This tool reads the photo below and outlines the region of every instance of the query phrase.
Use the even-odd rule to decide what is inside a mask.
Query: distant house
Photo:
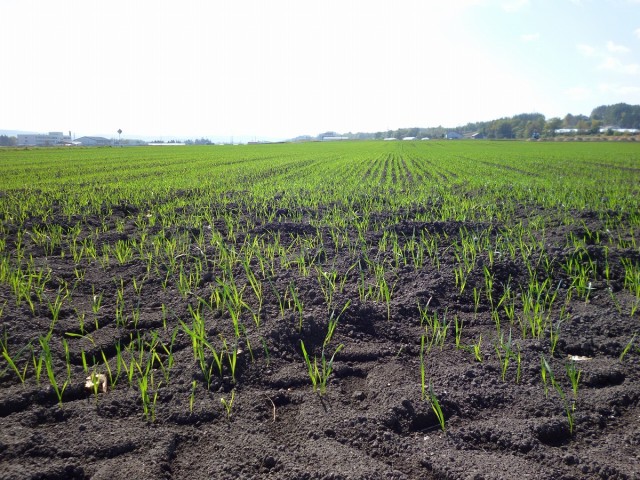
[[[397,140],[396,138],[392,137],[388,137],[383,139],[385,140],[383,141],[393,141]]]
[[[470,138],[475,139],[485,139],[486,137],[485,133],[477,132],[471,135]]]
[[[416,139],[416,137],[412,137],[406,136],[408,137],[403,137],[402,140],[407,141],[412,141]]]
[[[83,146],[108,146],[112,145],[112,141],[103,137],[93,137],[85,136],[76,139],[76,142],[80,143]]]
[[[450,131],[445,134],[445,138],[448,139],[461,139],[464,137],[459,133],[454,131]]]

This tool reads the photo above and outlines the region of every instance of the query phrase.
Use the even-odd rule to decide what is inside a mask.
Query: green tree
[[[579,120],[576,125],[576,128],[580,131],[582,132],[587,131],[590,129],[590,122],[589,122],[585,120]]]
[[[513,126],[511,121],[508,119],[503,119],[498,121],[496,132],[496,138],[503,139],[507,139],[514,138]]]
[[[591,114],[591,119],[601,121],[604,126],[616,126],[622,128],[640,128],[640,105],[631,105],[624,103],[617,104],[606,106],[605,104],[594,109]]]
[[[561,128],[562,126],[563,120],[558,117],[553,117],[548,120],[545,124],[544,131],[546,135],[555,136],[555,132],[556,130]]]
[[[17,144],[17,137],[14,136],[0,135],[0,146],[16,146]]]
[[[600,130],[601,127],[603,126],[602,121],[598,120],[592,119],[590,123],[590,133],[593,134],[598,134]]]

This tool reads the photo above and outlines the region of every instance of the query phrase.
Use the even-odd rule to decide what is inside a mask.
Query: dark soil
[[[498,294],[509,284],[516,293],[526,289],[529,276],[520,252],[513,258],[501,251],[492,264],[482,252],[462,294],[455,281],[456,260],[450,245],[463,231],[480,234],[490,226],[457,222],[413,223],[406,219],[391,228],[403,242],[414,233],[440,234],[439,269],[428,257],[419,268],[410,260],[395,267],[392,252],[378,253],[384,231],[367,232],[368,256],[387,259],[389,282],[395,284],[388,319],[386,302],[359,297],[360,267],[369,285],[374,277],[346,243],[335,247],[328,231],[322,231],[326,248],[307,251],[318,267],[347,274],[343,289],[334,296],[335,315],[351,299],[327,348],[330,354],[341,344],[325,393],[314,392],[301,351],[301,339],[312,356],[320,355],[330,313],[314,266],[306,277],[294,263],[285,268],[278,262],[267,283],[259,328],[245,308],[235,381],[225,358],[223,376],[214,375],[209,390],[193,355],[191,340],[179,323],[189,324],[198,296],[208,299],[222,273],[205,262],[219,254],[215,244],[200,252],[195,246],[181,259],[186,271],[199,259],[206,265],[199,286],[184,297],[179,290],[177,272],[168,277],[161,266],[147,275],[144,262],[137,257],[120,265],[113,257],[105,267],[97,260],[82,260],[83,278],[79,279],[68,251],[63,258],[59,247],[48,255],[25,235],[23,241],[24,257],[53,270],[44,297],[52,301],[61,285],[69,285],[70,292],[53,327],[51,345],[56,376],[60,384],[67,376],[62,338],[69,346],[70,381],[59,403],[43,367],[38,385],[29,344],[39,359],[39,337],[47,334],[53,319],[47,301],[35,302],[34,313],[24,301],[18,304],[9,284],[0,284],[1,332],[19,369],[27,368],[24,384],[3,359],[0,364],[0,479],[235,479],[246,478],[293,479],[625,479],[640,478],[640,357],[637,338],[621,362],[620,355],[638,330],[639,314],[629,315],[635,298],[625,287],[621,257],[640,261],[638,247],[621,248],[601,237],[601,243],[591,242],[590,232],[605,232],[602,222],[588,212],[574,212],[590,229],[548,224],[543,242],[545,251],[555,263],[551,279],[558,292],[551,319],[557,322],[571,282],[559,264],[576,252],[566,239],[571,235],[584,240],[591,258],[603,264],[603,245],[608,245],[611,279],[595,278],[588,298],[572,295],[553,356],[548,329],[540,338],[522,337],[517,322],[511,325],[500,309],[503,340],[510,334],[521,355],[520,370],[513,356],[503,377],[497,346],[500,340],[484,293],[476,313],[472,289],[484,290],[483,266],[490,266]],[[124,372],[106,393],[86,391],[82,352],[90,370],[106,374],[103,353],[115,375],[118,340],[123,348],[139,338],[152,343],[154,333],[168,346],[175,331],[174,364],[166,381],[158,364],[153,362],[155,409],[145,418],[136,371],[131,386]],[[425,354],[427,391],[430,382],[446,421],[443,432],[429,400],[422,398],[420,356],[422,334],[418,303],[451,323],[443,347],[434,346]],[[284,210],[273,223],[259,225],[247,234],[271,242],[277,235],[286,250],[296,236],[315,235],[319,229],[290,218]],[[108,244],[136,237],[136,208],[124,207],[107,219],[111,228],[99,237]],[[208,339],[222,350],[221,336],[234,338],[227,309],[203,310]],[[140,308],[138,324],[115,325],[116,297],[121,278],[125,289],[125,312]],[[284,293],[292,281],[304,306],[301,331],[298,313],[289,303],[281,314],[275,291]],[[581,357],[573,363],[582,372],[575,400],[565,368],[572,355]],[[565,399],[549,383],[546,395],[541,375],[541,358],[547,359]],[[55,218],[62,225],[85,224],[81,239],[100,224],[99,220]],[[232,271],[240,288],[248,281],[240,263]],[[95,292],[103,292],[102,307],[96,316],[91,308]],[[460,348],[455,345],[454,318],[463,323]],[[6,240],[6,250],[15,255],[17,228]],[[210,240],[210,230],[195,228],[185,233],[191,240],[201,233]],[[258,306],[249,286],[242,295],[251,308]],[[181,239],[186,230],[176,227],[163,233]],[[480,362],[469,347],[480,340]],[[357,230],[347,228],[349,240],[357,242]],[[238,234],[234,242],[240,250],[246,234]],[[572,432],[566,409],[574,405]],[[234,394],[229,416],[220,399],[229,402]],[[137,295],[132,278],[144,285]],[[79,326],[79,316],[85,312],[84,332]],[[523,313],[519,295],[515,312]],[[228,235],[222,222],[214,227]],[[495,238],[497,227],[487,233]]]

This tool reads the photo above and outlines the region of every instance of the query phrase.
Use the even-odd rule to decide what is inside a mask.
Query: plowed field
[[[294,479],[640,479],[640,148],[634,144],[547,144],[539,142],[352,142],[326,144],[149,148],[0,150],[0,479]]]

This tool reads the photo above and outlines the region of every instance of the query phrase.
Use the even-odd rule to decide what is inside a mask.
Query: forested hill
[[[585,133],[597,134],[604,127],[613,127],[625,129],[640,129],[640,105],[631,105],[623,103],[613,105],[603,105],[594,109],[589,116],[567,114],[564,118],[554,117],[547,119],[543,114],[535,113],[526,113],[484,122],[476,122],[456,127],[404,128],[373,133],[367,132],[338,134],[334,132],[321,133],[318,138],[329,136],[341,136],[356,139],[372,139],[413,137],[420,138],[441,138],[448,132],[454,131],[464,135],[479,133],[480,137],[500,139],[517,138],[530,138],[535,133],[544,136],[552,136],[557,129],[578,129]]]

